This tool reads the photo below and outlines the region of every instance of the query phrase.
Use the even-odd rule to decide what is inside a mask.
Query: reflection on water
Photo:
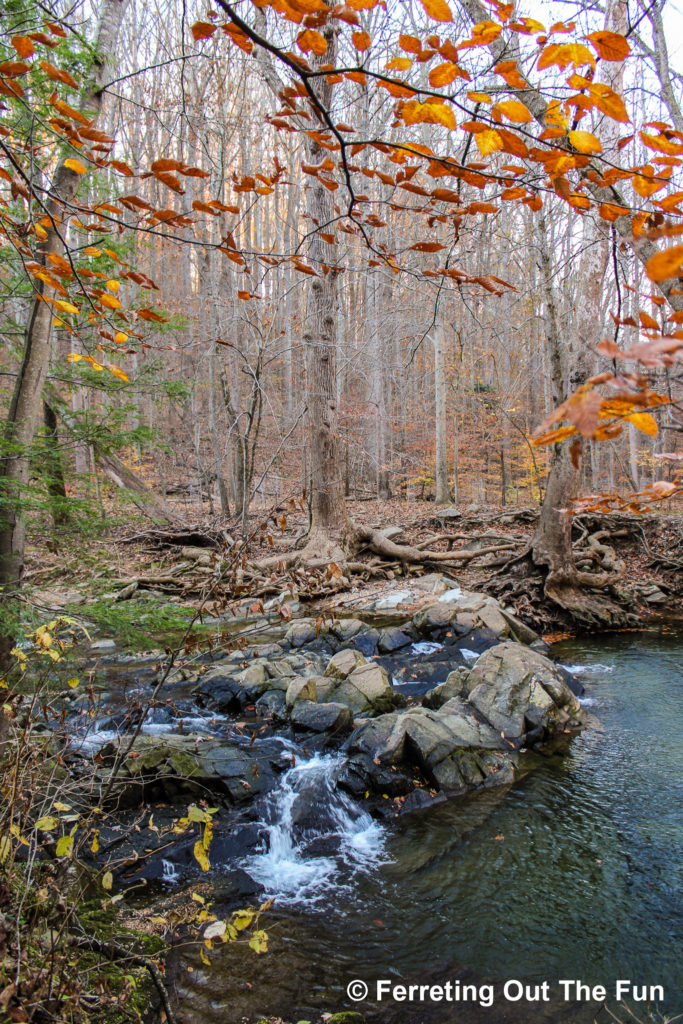
[[[423,981],[459,976],[499,981],[512,977],[548,981],[556,993],[559,978],[606,985],[609,999],[618,978],[665,987],[664,1009],[674,1012],[683,1006],[680,979],[683,913],[681,886],[683,855],[680,701],[683,687],[683,636],[629,633],[559,644],[553,652],[563,664],[580,665],[591,712],[602,724],[574,740],[568,756],[549,758],[511,789],[447,803],[383,826],[383,856],[362,872],[330,842],[326,857],[325,900],[305,899],[293,905],[276,901],[267,923],[272,952],[258,960],[226,947],[207,974],[197,960],[190,975],[180,963],[177,974],[182,1008],[190,1021],[258,1020],[260,1015],[279,1015],[295,1021],[321,1011],[351,1006],[343,992],[350,979],[402,978]],[[388,1011],[361,1005],[371,1020],[413,1022],[528,1021],[529,1003],[483,1010],[473,1006],[395,1007]],[[556,1001],[533,1010],[534,1021],[594,1020],[598,1007],[577,1009]],[[248,868],[272,891],[272,847]],[[305,867],[307,855],[302,846],[288,852]],[[321,790],[321,805],[340,798],[326,787]],[[220,875],[216,881],[215,901],[221,900]]]

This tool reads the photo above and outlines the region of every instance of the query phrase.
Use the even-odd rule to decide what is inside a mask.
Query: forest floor
[[[530,543],[538,514],[538,509],[493,506],[439,507],[428,501],[348,501],[348,511],[355,524],[387,531],[397,543],[457,554],[459,561],[419,565],[394,564],[367,551],[346,575],[334,564],[317,570],[280,566],[259,569],[262,558],[293,549],[307,531],[307,509],[295,501],[267,509],[252,509],[246,545],[241,547],[235,525],[210,514],[206,505],[183,503],[175,506],[184,528],[157,527],[140,514],[103,529],[85,544],[78,530],[65,530],[55,537],[48,531],[32,531],[37,538],[28,551],[25,591],[33,619],[49,617],[57,610],[88,606],[88,617],[109,634],[125,626],[124,602],[132,596],[156,600],[155,613],[148,615],[150,633],[172,634],[182,629],[187,613],[200,607],[208,616],[221,614],[239,599],[263,600],[290,590],[304,600],[324,600],[341,591],[359,591],[369,580],[398,578],[439,569],[468,590],[487,592],[505,601],[519,616],[543,633],[570,627],[571,623],[543,604],[541,576],[531,574],[513,587],[504,588],[509,568]],[[590,558],[589,540],[599,536],[624,566],[615,593],[633,615],[646,620],[654,613],[678,610],[683,589],[683,515],[676,510],[665,513],[588,515],[575,518],[576,558]]]

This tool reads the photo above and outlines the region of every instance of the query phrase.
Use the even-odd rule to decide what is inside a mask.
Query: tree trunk
[[[11,445],[14,455],[6,457],[0,469],[0,483],[3,494],[3,511],[0,520],[0,582],[3,606],[13,599],[23,574],[25,547],[25,527],[21,509],[22,496],[28,483],[31,451],[42,409],[42,391],[48,368],[52,341],[53,307],[41,299],[46,287],[41,281],[34,281],[38,293],[31,308],[25,333],[23,356],[5,426],[5,445]],[[109,73],[108,62],[113,53],[127,0],[103,0],[94,51],[96,55],[92,79],[84,96],[82,105],[87,111],[92,125],[101,113],[105,86]],[[45,229],[47,236],[42,246],[41,261],[45,264],[49,255],[61,256],[64,250],[63,239],[70,213],[68,206],[75,198],[82,177],[69,168],[62,159],[55,171],[51,184],[47,210],[52,226]],[[0,672],[4,669],[9,650],[13,645],[13,635],[2,635],[0,639]],[[0,626],[0,633],[7,634],[7,630]]]
[[[43,418],[45,430],[46,445],[42,461],[48,494],[50,499],[51,511],[54,527],[58,528],[68,522],[69,517],[67,505],[67,497],[62,464],[59,449],[59,439],[57,417],[53,407],[45,400],[43,406]]]
[[[435,503],[441,505],[446,505],[450,503],[447,463],[447,450],[446,391],[444,349],[444,330],[443,323],[439,320],[434,329],[433,339],[434,349],[435,409],[435,434],[436,460],[435,483],[436,488]]]
[[[303,338],[306,355],[306,384],[311,470],[311,527],[307,548],[311,554],[332,552],[336,542],[350,531],[351,525],[345,506],[342,474],[343,464],[338,434],[337,375],[335,318],[338,314],[338,272],[333,268],[336,260],[333,247],[316,232],[313,236],[309,252],[309,261],[319,276],[310,279],[307,297],[305,328]],[[331,192],[315,177],[306,186],[308,221],[323,229],[334,220],[334,203]],[[318,64],[335,64],[337,45],[335,30],[329,25],[323,33],[328,44],[327,52],[316,60]],[[328,154],[310,135],[306,140],[306,159],[311,164],[320,164]],[[319,77],[313,86],[324,110],[330,108],[332,88],[325,77]]]

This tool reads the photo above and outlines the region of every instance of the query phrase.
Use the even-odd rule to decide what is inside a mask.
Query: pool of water
[[[654,993],[659,1010],[672,1014],[683,1009],[680,966],[683,961],[683,733],[679,716],[683,689],[683,631],[663,626],[659,631],[620,634],[564,642],[555,646],[553,656],[581,675],[587,709],[600,722],[573,741],[568,755],[550,757],[511,788],[437,805],[427,811],[368,829],[359,857],[337,854],[332,831],[343,828],[344,815],[336,809],[327,843],[294,837],[271,799],[267,842],[244,866],[276,902],[264,923],[270,935],[270,952],[261,958],[229,946],[214,954],[210,970],[191,954],[177,959],[174,984],[187,1021],[252,1021],[271,1015],[294,1021],[310,1020],[321,1011],[353,1007],[344,991],[352,978],[366,981],[373,992],[377,978],[421,983],[454,980],[494,984],[494,1006],[482,1007],[480,999],[443,1003],[361,1001],[357,1006],[371,1021],[440,1022],[595,1020],[602,1003],[565,1001],[560,978],[606,987],[608,1003],[615,1009],[616,980],[627,979],[639,986],[663,986],[664,1000]],[[537,1004],[504,1000],[503,983],[510,977],[539,985],[548,980],[550,998]],[[305,875],[306,886],[288,888],[281,858],[288,855]],[[315,767],[321,779],[320,802],[328,808],[335,795],[328,774]],[[640,1020],[652,1019],[644,1001],[628,1003]],[[285,791],[280,798],[291,819],[296,799]],[[215,877],[214,899],[220,908],[222,896],[220,869]],[[297,789],[291,778],[284,788]]]

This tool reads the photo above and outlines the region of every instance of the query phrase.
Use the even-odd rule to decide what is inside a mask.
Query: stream
[[[187,1023],[256,1021],[265,1015],[307,1021],[324,1010],[359,1009],[372,1022],[478,1022],[543,1020],[557,1022],[607,1020],[598,1003],[560,1000],[559,978],[604,985],[613,1009],[616,979],[629,979],[638,986],[662,985],[665,999],[656,999],[659,1010],[673,1014],[681,1009],[683,827],[681,817],[683,737],[679,714],[683,680],[683,635],[679,626],[571,640],[554,645],[553,656],[577,675],[586,688],[583,704],[601,723],[573,740],[568,755],[546,757],[540,767],[511,786],[445,802],[396,820],[377,821],[334,785],[344,756],[314,752],[295,763],[258,805],[257,839],[238,860],[240,869],[256,888],[256,898],[273,897],[274,905],[262,921],[270,936],[270,952],[262,957],[231,945],[214,952],[208,969],[193,952],[177,951],[172,970],[175,994]],[[475,985],[494,982],[497,1000],[489,1009],[476,1000],[445,1003],[374,1002],[372,985],[378,978],[431,984],[457,978]],[[550,983],[550,999],[539,1004],[501,1001],[502,984],[510,978]],[[234,909],[235,895],[227,862],[211,873],[215,911]],[[372,986],[369,999],[354,1005],[344,992],[351,979],[362,979]],[[629,1001],[641,1020],[649,1019],[645,1002]]]

